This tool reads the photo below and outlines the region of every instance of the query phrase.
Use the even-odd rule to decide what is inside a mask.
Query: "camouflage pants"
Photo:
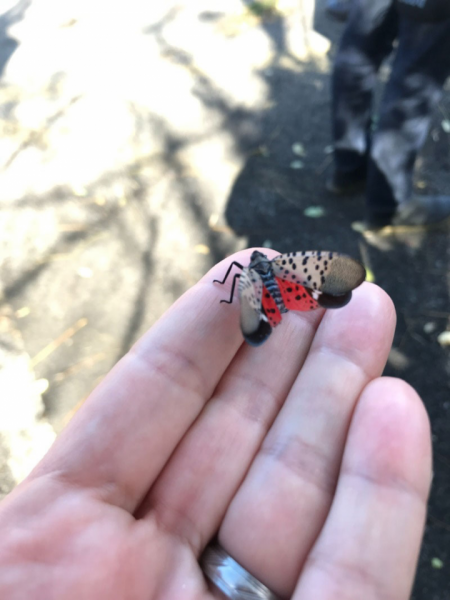
[[[358,173],[367,177],[367,209],[370,214],[393,215],[397,205],[408,201],[412,192],[412,174],[417,154],[426,139],[433,110],[440,99],[445,81],[450,74],[450,20],[437,23],[422,23],[404,18],[399,15],[392,0],[353,0],[351,12],[337,53],[332,80],[332,114],[336,170],[351,177]],[[390,77],[385,88],[375,132],[371,133],[373,95],[378,71],[382,62],[392,51],[396,39],[398,43]]]

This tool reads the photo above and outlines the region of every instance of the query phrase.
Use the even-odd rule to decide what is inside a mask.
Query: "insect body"
[[[241,305],[241,328],[244,338],[250,345],[257,346],[266,341],[275,326],[279,324],[283,314],[290,310],[304,311],[319,308],[339,308],[344,306],[350,301],[353,290],[365,280],[365,269],[359,262],[347,256],[338,253],[318,251],[294,252],[280,255],[271,260],[264,254],[255,250],[251,256],[250,264],[246,267],[235,261],[230,266],[223,280],[214,280],[223,285],[235,265],[243,271],[234,276],[230,298],[221,302],[232,303],[236,282],[239,277],[238,293]]]

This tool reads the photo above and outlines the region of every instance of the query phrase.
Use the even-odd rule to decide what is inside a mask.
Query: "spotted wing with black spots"
[[[263,343],[270,335],[272,329],[262,308],[263,283],[261,277],[256,271],[244,267],[240,277],[238,292],[241,306],[240,321],[241,328],[244,338],[250,345],[257,346]]]
[[[348,302],[351,296],[351,291],[360,285],[365,280],[365,269],[359,262],[348,256],[332,252],[318,251],[307,251],[303,252],[293,252],[281,255],[270,261],[274,276],[291,283],[307,287],[311,290],[319,292],[323,295],[345,299],[345,303],[333,302],[323,297],[324,304],[318,299],[319,304],[330,308],[342,306]]]

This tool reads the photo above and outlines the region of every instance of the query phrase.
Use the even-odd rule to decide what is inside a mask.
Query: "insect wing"
[[[247,343],[253,346],[257,346],[263,343],[271,334],[272,328],[267,319],[262,307],[263,283],[259,274],[255,271],[251,269],[245,268],[242,272],[239,281],[239,286],[238,290],[240,302],[241,314],[240,321],[242,333]]]
[[[365,279],[365,269],[359,262],[347,256],[338,253],[318,251],[311,251],[307,252],[296,252],[284,254],[274,258],[271,264],[275,277],[295,285],[306,287],[312,291],[320,292],[317,299],[319,305],[326,308],[336,308],[344,306],[350,301],[352,290],[359,286]]]
[[[307,311],[316,309],[320,306],[317,300],[313,298],[309,289],[303,286],[286,281],[277,278],[276,280],[282,296],[284,304],[288,310],[303,311]]]

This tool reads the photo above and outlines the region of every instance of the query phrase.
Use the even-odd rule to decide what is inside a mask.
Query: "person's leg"
[[[412,177],[416,157],[426,138],[430,125],[432,112],[441,97],[443,84],[450,73],[450,20],[437,24],[426,24],[401,18],[399,29],[399,44],[392,71],[381,105],[379,126],[373,137],[367,184],[367,217],[369,222],[382,224],[390,222],[395,213],[411,216],[416,211],[421,215],[416,221],[431,222],[450,216],[450,199],[442,196],[412,199]]]
[[[337,53],[332,79],[332,123],[333,127],[335,172],[333,179],[329,183],[329,191],[347,191],[352,185],[365,179],[368,154],[368,139],[371,120],[372,99],[378,70],[384,58],[390,54],[398,29],[398,15],[391,0],[353,0],[350,16]]]

